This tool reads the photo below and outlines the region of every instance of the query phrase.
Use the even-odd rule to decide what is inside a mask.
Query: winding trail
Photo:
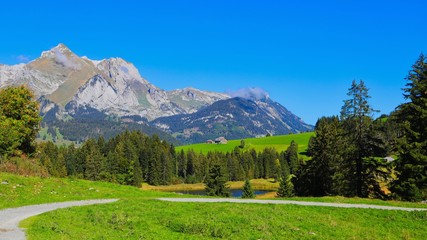
[[[22,207],[5,209],[0,211],[0,240],[22,240],[26,239],[24,230],[18,227],[19,222],[25,219],[39,214],[58,209],[71,207],[74,206],[83,206],[97,204],[109,203],[117,201],[119,199],[99,199],[97,200],[89,200],[75,201],[54,203],[34,205],[26,206]]]
[[[221,198],[156,198],[161,201],[178,202],[186,202],[209,203],[217,203],[221,202],[234,203],[241,203],[264,204],[289,204],[307,206],[331,207],[344,208],[353,208],[372,209],[389,210],[412,211],[427,211],[427,208],[408,208],[404,207],[384,206],[379,205],[359,204],[332,203],[320,202],[293,201],[289,200],[267,200],[245,199]]]

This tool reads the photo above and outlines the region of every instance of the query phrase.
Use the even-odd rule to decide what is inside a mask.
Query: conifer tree
[[[131,184],[134,186],[139,187],[141,187],[142,181],[143,183],[142,171],[141,167],[139,163],[139,161],[135,161],[134,163],[133,161],[133,176]]]
[[[275,182],[277,182],[280,177],[282,174],[282,169],[281,164],[279,159],[276,159],[274,163],[274,172],[273,177]]]
[[[276,197],[280,198],[287,197],[293,197],[294,195],[294,186],[292,182],[292,175],[285,176],[285,175],[281,178],[279,188],[277,192]]]
[[[398,179],[394,183],[391,190],[400,198],[404,200],[417,201],[427,198],[427,59],[422,53],[418,59],[412,67],[406,79],[408,81],[404,89],[404,96],[408,101],[397,108],[396,114],[397,120],[400,124],[402,128],[402,136],[398,142],[399,159],[397,161],[396,169],[398,172]]]
[[[245,146],[245,141],[243,138],[240,142],[239,148],[242,148],[242,150]]]
[[[255,194],[252,188],[252,186],[248,178],[247,180],[246,178],[243,189],[242,198],[254,198],[255,196]]]
[[[57,171],[58,177],[66,177],[67,173],[65,159],[63,154],[61,153],[59,153],[57,157],[55,169],[56,167]]]
[[[310,152],[312,159],[309,161],[297,172],[295,182],[295,188],[298,195],[307,196],[321,196],[335,194],[341,194],[340,189],[346,184],[346,180],[342,178],[341,169],[338,168],[342,162],[342,149],[343,144],[342,139],[342,135],[343,135],[338,117],[322,117],[317,122],[315,128],[315,136],[311,138],[308,151]]]
[[[285,197],[290,197],[294,196],[294,186],[292,182],[292,178],[295,176],[292,174],[290,174],[289,167],[288,168],[286,164],[283,168],[283,174],[280,180],[280,183],[279,188],[276,194],[276,197],[282,198]]]
[[[363,187],[364,183],[363,176],[363,159],[369,157],[368,142],[368,137],[369,127],[372,121],[371,114],[377,111],[370,106],[368,100],[370,97],[368,93],[368,89],[363,80],[360,80],[358,84],[354,79],[347,94],[350,98],[344,101],[344,104],[341,111],[341,118],[347,139],[345,158],[343,167],[346,171],[344,174],[346,179],[350,181],[348,187],[348,191],[343,194],[345,195],[352,196],[356,195],[360,197],[366,197],[366,193],[363,192]]]
[[[290,146],[287,148],[286,153],[286,158],[288,162],[290,170],[290,173],[295,174],[295,173],[298,169],[299,165],[298,154],[298,144],[293,140],[292,139]]]
[[[209,172],[209,175],[207,181],[205,185],[205,189],[208,196],[218,196],[229,197],[230,195],[229,188],[226,183],[227,181],[221,169],[220,165],[214,164],[216,165],[213,165]]]
[[[87,154],[85,157],[85,174],[84,172],[85,179],[92,180],[98,180],[99,178],[99,174],[102,170],[101,168],[103,160],[103,158],[102,154],[101,154],[97,144],[93,138],[85,143],[85,145],[87,148]]]
[[[184,179],[186,178],[186,174],[187,166],[185,154],[183,149],[182,148],[178,155],[177,156],[178,174],[178,176]]]

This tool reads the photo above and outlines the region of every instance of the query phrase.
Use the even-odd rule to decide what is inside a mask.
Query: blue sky
[[[189,86],[205,90],[225,92],[247,87],[259,87],[269,92],[270,96],[309,123],[314,124],[319,117],[338,114],[352,79],[363,79],[370,90],[371,106],[387,114],[403,101],[401,88],[406,84],[404,78],[421,52],[427,53],[427,31],[425,13],[427,1],[267,1],[132,1],[128,0],[116,1],[21,1],[2,1],[0,9],[1,30],[0,63],[13,64],[37,58],[41,52],[63,42],[78,55],[96,59],[112,57],[121,57],[135,64],[142,76],[157,86],[167,90]]]

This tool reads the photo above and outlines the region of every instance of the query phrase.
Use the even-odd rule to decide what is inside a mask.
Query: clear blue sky
[[[79,1],[2,1],[0,9],[1,30],[0,63],[12,64],[37,58],[41,52],[62,42],[79,55],[95,59],[121,57],[135,64],[142,76],[157,86],[167,90],[190,86],[204,90],[225,92],[247,87],[260,87],[269,92],[270,96],[309,123],[314,124],[319,117],[338,114],[346,96],[347,90],[353,79],[363,79],[370,89],[372,106],[387,114],[403,101],[401,88],[406,84],[404,78],[421,52],[427,53],[427,32],[426,17],[427,1],[341,1],[192,1]]]

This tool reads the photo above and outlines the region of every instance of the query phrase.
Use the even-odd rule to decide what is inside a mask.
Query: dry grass
[[[277,193],[275,192],[268,192],[264,194],[255,195],[257,196],[254,198],[259,199],[271,199],[275,198]]]
[[[205,184],[203,183],[198,183],[194,184],[178,184],[172,185],[156,186],[145,184],[143,184],[142,189],[145,190],[171,191],[192,190],[204,190],[205,188]],[[273,179],[252,179],[250,181],[254,190],[275,190],[279,187],[279,183],[274,181]],[[228,182],[230,189],[242,189],[244,184],[244,181],[234,181],[232,182]]]

